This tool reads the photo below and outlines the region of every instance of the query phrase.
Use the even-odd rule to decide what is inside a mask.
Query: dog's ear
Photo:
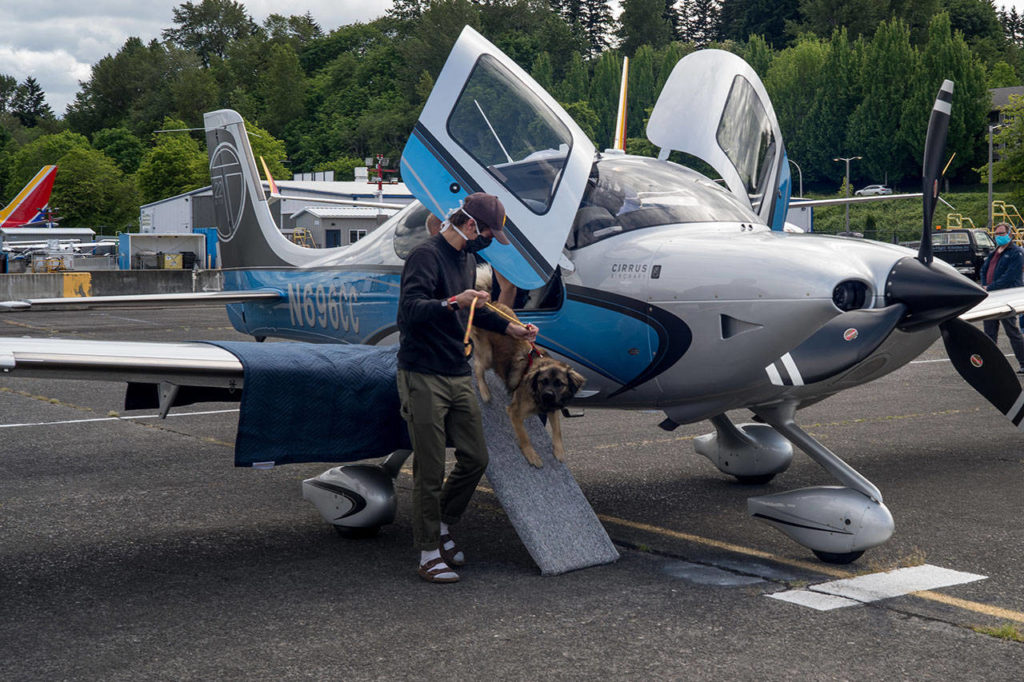
[[[567,375],[570,388],[573,395],[583,386],[586,380],[582,375],[572,368],[568,368]]]
[[[540,371],[534,371],[529,373],[527,377],[531,392],[532,395],[536,395],[539,389],[539,385]]]

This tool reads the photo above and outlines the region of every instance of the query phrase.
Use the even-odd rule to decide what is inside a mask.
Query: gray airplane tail
[[[272,216],[245,128],[242,117],[233,110],[224,109],[204,114],[204,119],[210,166],[211,182],[222,267],[229,268],[300,266],[324,254],[295,244],[282,235]]]

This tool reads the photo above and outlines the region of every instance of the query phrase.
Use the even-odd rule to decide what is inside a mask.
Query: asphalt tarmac
[[[469,560],[458,585],[430,585],[418,579],[409,522],[411,475],[398,477],[399,518],[372,540],[341,539],[301,495],[300,483],[330,465],[289,465],[262,472],[231,466],[237,404],[208,404],[179,408],[163,422],[149,412],[122,419],[123,386],[117,383],[0,378],[0,680],[262,679],[499,679],[876,680],[1021,679],[1024,645],[994,633],[1024,630],[1024,475],[1024,437],[955,374],[939,343],[916,362],[877,382],[842,394],[798,413],[800,424],[880,487],[897,524],[893,539],[847,567],[830,566],[746,513],[746,497],[835,482],[800,452],[790,469],[765,486],[740,486],[693,452],[691,438],[712,429],[705,423],[662,432],[655,412],[595,411],[563,422],[568,464],[623,556],[617,563],[542,578],[485,482],[457,531]],[[221,306],[188,310],[122,310],[0,315],[0,335],[138,340],[238,339]],[[924,563],[986,577],[980,580],[825,612],[766,596],[846,577]]]

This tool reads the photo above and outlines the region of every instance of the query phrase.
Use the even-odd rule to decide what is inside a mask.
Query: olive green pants
[[[440,521],[454,525],[462,515],[487,467],[488,455],[482,429],[479,404],[470,376],[455,377],[425,374],[399,369],[397,373],[397,383],[401,404],[402,416],[406,420],[414,453],[413,531],[415,548],[421,550],[437,549],[440,543]],[[455,448],[456,465],[445,481],[446,442]]]

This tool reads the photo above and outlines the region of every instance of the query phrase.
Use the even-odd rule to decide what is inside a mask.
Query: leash
[[[472,298],[466,330],[464,337],[464,346],[465,354],[468,358],[472,352],[472,345],[470,338],[475,311],[478,298]],[[521,321],[513,315],[510,315],[488,301],[484,301],[483,305],[503,318],[511,323],[522,325]],[[531,347],[531,351],[529,356],[527,368],[531,365],[534,357],[543,357],[544,353],[532,342],[529,342]]]

